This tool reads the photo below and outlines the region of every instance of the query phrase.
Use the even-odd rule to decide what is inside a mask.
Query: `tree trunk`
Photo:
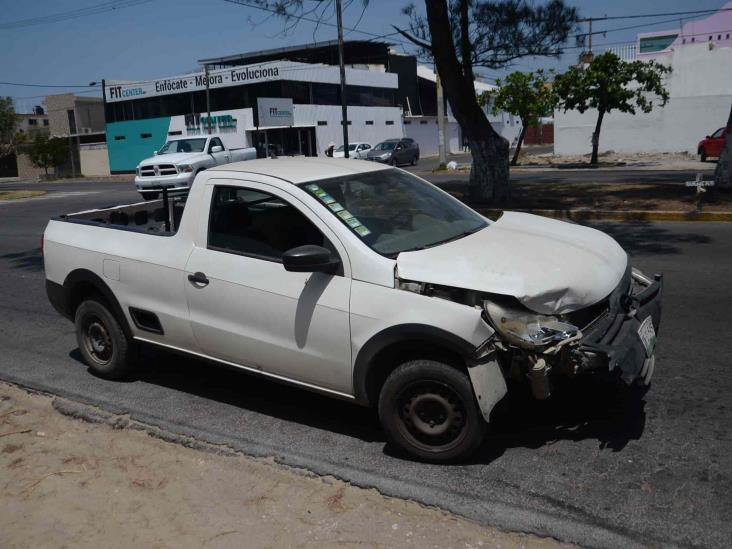
[[[715,186],[725,188],[732,188],[732,107],[731,107],[727,125],[725,140],[715,171]]]
[[[516,166],[518,160],[522,145],[527,129],[527,122],[522,119],[522,127],[517,143],[516,149],[510,164],[512,166]]]
[[[601,127],[605,112],[604,110],[599,110],[595,130],[592,135],[592,146],[591,165],[598,165],[598,157],[599,143],[600,133]]]
[[[463,134],[470,144],[473,162],[470,178],[470,198],[480,203],[505,201],[509,197],[508,141],[495,132],[477,101],[472,75],[472,68],[467,74],[457,57],[446,0],[425,0],[427,18],[432,40],[431,48],[444,90],[453,114],[460,126]]]

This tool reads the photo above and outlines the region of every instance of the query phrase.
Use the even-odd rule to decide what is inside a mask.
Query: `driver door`
[[[259,183],[213,179],[206,188],[206,202],[211,204],[208,222],[199,227],[199,237],[186,266],[186,290],[193,333],[201,350],[205,355],[251,369],[348,394],[352,392],[349,306],[351,285],[350,268],[345,251],[338,239],[316,215],[290,194],[270,186]],[[281,258],[283,251],[306,244],[323,245],[342,261],[340,274],[289,272],[284,269]]]
[[[224,148],[222,141],[217,137],[215,137],[210,140],[208,153],[212,155],[216,161],[216,165],[225,164],[231,162],[231,156],[229,151]],[[214,152],[213,148],[218,146],[222,148],[222,150],[218,152]]]

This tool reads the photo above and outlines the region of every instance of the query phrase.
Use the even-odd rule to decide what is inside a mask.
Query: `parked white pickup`
[[[151,199],[157,198],[161,188],[189,187],[198,173],[204,170],[220,165],[238,161],[256,159],[256,148],[228,149],[219,135],[208,135],[210,136],[191,137],[169,140],[160,150],[155,152],[154,156],[141,161],[136,170],[135,185],[144,198]]]

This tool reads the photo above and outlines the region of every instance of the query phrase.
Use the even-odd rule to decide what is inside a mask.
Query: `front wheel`
[[[416,360],[402,364],[389,375],[381,390],[379,401],[379,415],[382,426],[390,442],[411,456],[420,460],[440,463],[460,461],[470,457],[479,447],[484,437],[487,426],[480,412],[467,374],[447,364],[429,360]]]
[[[158,199],[160,193],[158,192],[140,191],[140,193],[143,199],[147,201],[154,200]]]
[[[109,310],[106,305],[96,300],[91,299],[82,302],[76,310],[75,323],[77,341],[82,357],[93,373],[107,379],[118,379],[124,377],[133,369],[135,360],[135,352],[134,345],[126,336],[119,322]]]

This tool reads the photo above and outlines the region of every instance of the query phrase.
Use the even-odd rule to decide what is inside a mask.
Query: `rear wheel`
[[[77,342],[83,358],[94,374],[109,379],[118,379],[128,374],[134,367],[135,351],[133,343],[128,340],[119,322],[109,310],[106,305],[96,300],[91,299],[82,302],[76,310],[75,321]]]
[[[699,152],[700,156],[700,161],[702,162],[706,162],[707,160],[707,156],[706,152],[704,148],[701,148]]]
[[[421,460],[441,463],[464,460],[476,451],[483,439],[487,426],[481,415],[467,374],[447,364],[429,360],[416,360],[402,364],[389,375],[382,388],[379,400],[379,418],[389,441],[413,457]]]

